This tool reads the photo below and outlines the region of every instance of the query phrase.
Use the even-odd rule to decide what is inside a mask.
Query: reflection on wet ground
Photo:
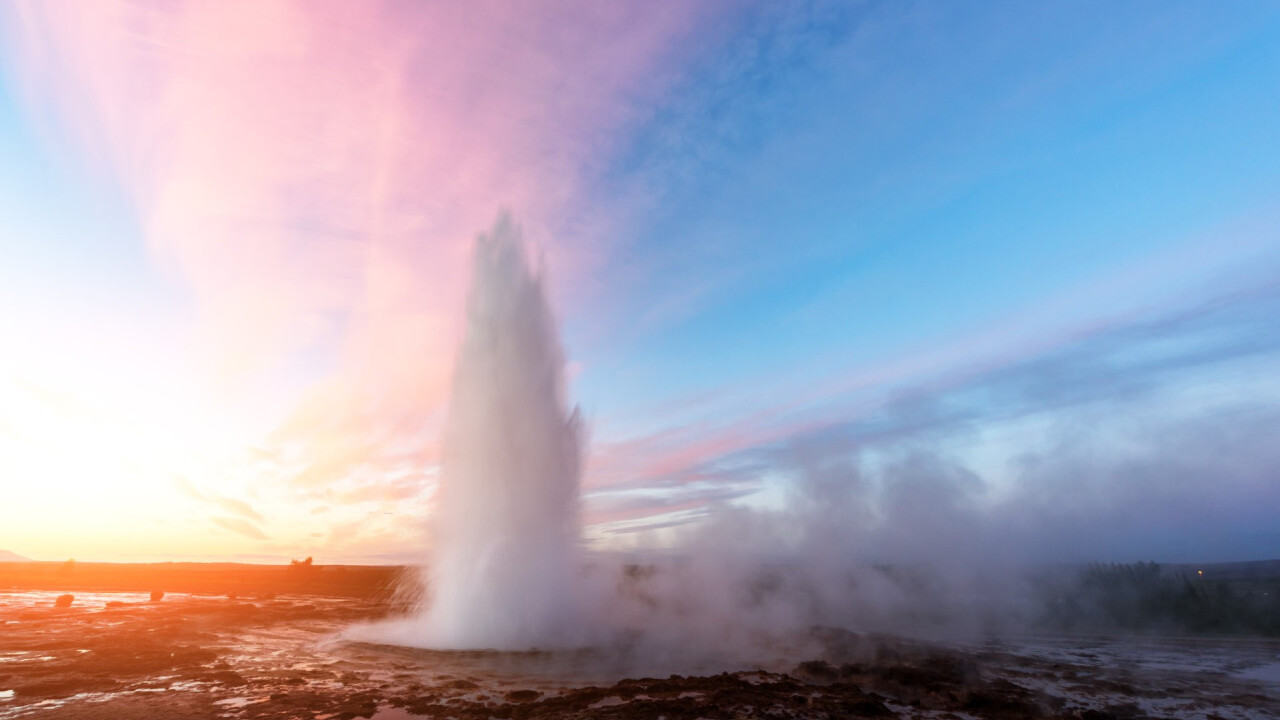
[[[1022,638],[1003,641],[927,643],[821,629],[789,648],[774,647],[757,659],[657,654],[637,647],[520,653],[430,651],[343,641],[338,633],[350,624],[386,616],[389,606],[373,601],[296,595],[242,598],[172,595],[154,603],[141,593],[83,593],[67,609],[53,606],[57,593],[0,593],[0,719],[50,717],[86,720],[127,717],[351,720],[356,717],[395,720],[418,718],[700,718],[765,717],[790,718],[879,717],[979,718],[1280,718],[1280,642],[1175,638]]]

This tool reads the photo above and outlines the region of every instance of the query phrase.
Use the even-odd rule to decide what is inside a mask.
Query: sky
[[[0,547],[34,559],[398,562],[419,558],[439,472],[439,437],[462,320],[471,241],[508,209],[536,251],[563,332],[572,400],[582,408],[589,436],[582,490],[586,545],[630,552],[677,547],[691,530],[742,515],[792,517],[806,507],[837,508],[868,560],[906,558],[942,543],[974,552],[1015,544],[1031,560],[1204,562],[1280,558],[1280,59],[1280,8],[1273,3],[735,2],[220,3],[96,1],[75,6],[0,0]]]

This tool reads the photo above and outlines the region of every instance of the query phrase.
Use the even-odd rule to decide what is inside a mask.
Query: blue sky
[[[617,263],[656,266],[629,311],[643,319],[655,299],[687,298],[674,320],[627,348],[632,364],[672,368],[675,382],[705,387],[730,378],[777,372],[798,363],[835,370],[954,333],[977,330],[1124,265],[1134,265],[1266,213],[1274,201],[1280,146],[1275,141],[1276,17],[1206,18],[1202,8],[1175,9],[1155,23],[1147,10],[1123,15],[1080,7],[1057,12],[1014,5],[991,9],[985,18],[967,17],[973,10],[925,4],[908,13],[898,6],[871,8],[843,21],[836,40],[826,26],[800,29],[796,49],[760,70],[735,57],[736,45],[767,47],[781,42],[762,21],[741,23],[754,36],[729,40],[729,51],[702,61],[672,102],[637,133],[636,156],[618,171],[622,188],[645,182],[679,189],[659,198]],[[1099,316],[1181,280],[1186,290],[1193,278],[1151,278],[1131,296],[1123,290],[1068,311],[1084,317]],[[1108,16],[1107,33],[1094,30],[1101,16]]]

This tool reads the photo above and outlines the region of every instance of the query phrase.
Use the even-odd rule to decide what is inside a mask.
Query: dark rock
[[[65,697],[85,692],[101,691],[114,688],[116,684],[113,679],[73,673],[72,674],[60,675],[21,685],[15,688],[15,694],[19,697],[29,698],[50,697]]]
[[[882,717],[896,715],[886,705],[870,698],[854,698],[841,703],[841,710],[858,717]]]
[[[1094,709],[1083,710],[1079,715],[1082,720],[1137,720],[1148,716],[1136,704],[1128,703],[1126,704],[1114,704],[1100,710]]]
[[[509,702],[518,703],[530,702],[536,700],[541,697],[541,693],[535,690],[523,689],[509,692],[504,695],[504,699]]]
[[[55,607],[60,608],[69,608],[74,600],[74,595],[68,593],[58,596],[55,601]]]
[[[817,660],[800,663],[791,674],[798,679],[811,684],[831,684],[840,679],[840,674],[833,666],[826,662]]]
[[[150,594],[150,601],[154,603],[159,601],[163,598],[165,593],[159,590],[153,590]]]
[[[231,686],[241,686],[247,684],[246,680],[236,672],[228,670],[220,670],[209,674],[208,678],[212,681]]]

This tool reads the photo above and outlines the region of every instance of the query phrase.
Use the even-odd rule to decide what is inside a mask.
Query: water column
[[[505,213],[475,242],[472,283],[467,302],[466,327],[455,370],[443,440],[441,482],[433,525],[433,545],[428,564],[430,605],[417,625],[423,636],[412,643],[431,647],[517,649],[559,644],[574,621],[576,550],[579,533],[578,502],[582,431],[577,411],[568,411],[564,379],[564,357],[541,279],[529,266],[519,228]]]

